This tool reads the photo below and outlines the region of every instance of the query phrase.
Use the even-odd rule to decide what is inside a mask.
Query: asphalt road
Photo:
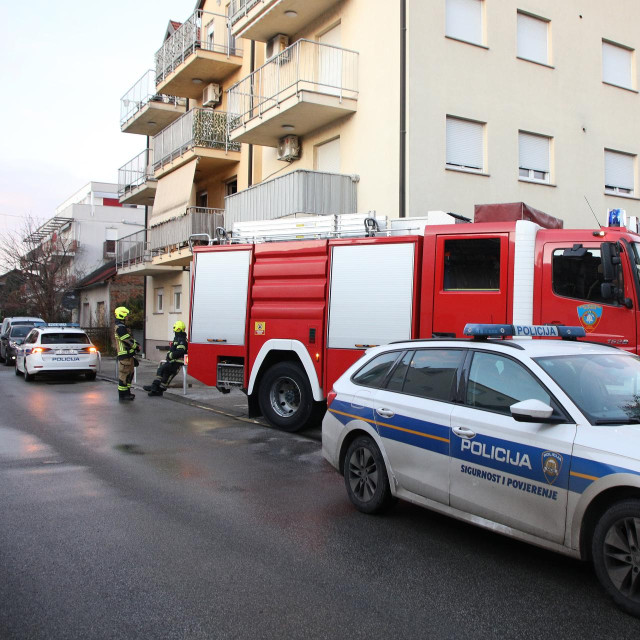
[[[171,401],[139,395],[134,404],[118,404],[116,386],[106,382],[26,382],[0,366],[0,639],[117,638],[133,639],[216,638],[398,638],[639,639],[640,622],[619,611],[603,594],[589,566],[402,503],[384,517],[363,516],[350,507],[341,478],[322,461],[318,439],[287,434]]]

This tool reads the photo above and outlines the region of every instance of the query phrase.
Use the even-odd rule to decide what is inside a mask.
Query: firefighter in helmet
[[[118,372],[118,383],[119,401],[125,401],[134,400],[135,396],[130,390],[135,368],[137,362],[134,356],[140,349],[140,347],[134,338],[131,331],[126,324],[126,319],[130,312],[126,307],[121,306],[115,309],[115,336],[117,348]]]
[[[167,389],[170,383],[184,364],[184,358],[188,349],[188,342],[185,323],[179,320],[173,326],[174,335],[173,339],[170,343],[166,360],[160,364],[156,373],[156,377],[151,384],[143,387],[147,392],[149,396],[162,396]]]

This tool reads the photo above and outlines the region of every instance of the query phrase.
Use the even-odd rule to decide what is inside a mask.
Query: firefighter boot
[[[144,385],[142,389],[148,392],[149,392],[153,390],[153,385]]]
[[[135,396],[131,394],[129,390],[119,390],[119,401],[123,402],[124,401],[130,401],[134,400]]]
[[[155,379],[151,386],[150,384],[148,395],[152,397],[155,396],[161,396],[163,395],[163,391],[157,381]],[[145,387],[146,391],[147,387]]]

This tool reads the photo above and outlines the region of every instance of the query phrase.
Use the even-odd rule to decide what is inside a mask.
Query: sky
[[[120,99],[154,63],[154,53],[160,48],[169,19],[184,21],[195,10],[196,0],[52,0],[32,0],[28,2],[6,2],[3,8],[4,29],[0,45],[2,68],[0,75],[0,113],[2,124],[0,136],[0,232],[21,229],[25,215],[43,222],[54,215],[56,207],[91,180],[117,183],[118,169],[145,148],[145,136],[120,133]]]

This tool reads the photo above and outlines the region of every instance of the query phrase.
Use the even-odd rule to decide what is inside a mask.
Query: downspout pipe
[[[251,187],[253,183],[253,144],[249,144],[248,155],[248,173],[247,186]],[[251,40],[250,67],[250,75],[255,69],[255,41]]]
[[[400,0],[400,125],[399,156],[399,217],[402,218],[406,217],[406,199],[405,195],[406,187],[406,44],[407,32],[406,9],[406,0]]]

